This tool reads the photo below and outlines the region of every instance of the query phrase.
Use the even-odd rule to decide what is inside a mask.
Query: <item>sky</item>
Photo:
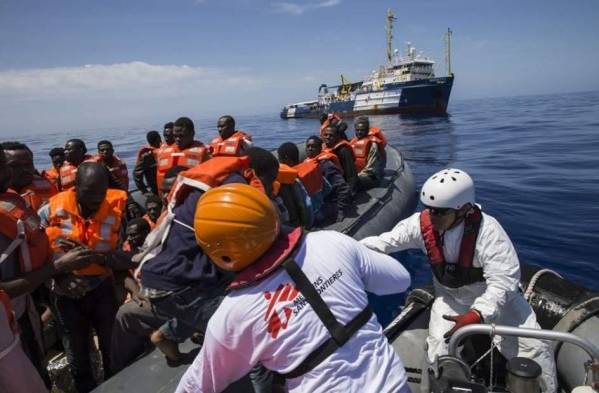
[[[342,73],[352,81],[360,80],[385,61],[386,40],[384,27],[387,8],[392,8],[396,15],[394,47],[404,50],[407,40],[436,62],[437,76],[445,75],[443,35],[449,26],[452,30],[452,68],[456,75],[451,100],[536,94],[555,94],[599,89],[599,4],[597,0],[548,1],[434,0],[389,1],[379,0],[308,0],[304,1],[226,0],[51,0],[0,0],[0,134],[20,132],[55,132],[59,130],[156,124],[184,115],[194,118],[216,117],[225,113],[239,115],[277,113],[284,104],[315,98],[320,83],[338,84]]]

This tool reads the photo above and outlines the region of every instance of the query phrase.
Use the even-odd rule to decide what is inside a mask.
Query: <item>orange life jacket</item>
[[[359,139],[355,136],[350,142],[353,152],[355,158],[355,162],[356,170],[359,174],[365,167],[367,162],[368,154],[370,150],[372,143],[376,143],[379,150],[384,155],[384,148],[383,143],[380,139],[375,136],[366,135],[366,137]]]
[[[20,249],[19,258],[21,272],[29,272],[40,268],[48,261],[49,251],[49,245],[48,238],[43,230],[40,226],[40,220],[35,210],[28,206],[23,198],[17,194],[12,192],[0,193],[0,233],[12,241],[6,250],[2,250],[2,261],[19,248]]]
[[[251,141],[252,139],[251,135],[238,130],[228,138],[224,140],[220,137],[217,137],[212,140],[210,144],[210,152],[212,157],[221,156],[239,156],[243,147],[243,140]]]
[[[128,172],[127,168],[126,163],[117,156],[113,154],[113,159],[111,164],[109,164],[99,155],[97,155],[92,158],[93,161],[100,162],[106,165],[109,170],[120,182],[123,188],[127,192],[129,184]]]
[[[168,197],[169,204],[174,203],[175,206],[182,202],[189,192],[191,188],[199,189],[205,191],[221,185],[232,173],[237,173],[245,179],[250,185],[263,191],[262,183],[249,168],[249,157],[245,156],[241,157],[214,157],[207,161],[190,169],[180,173]]]
[[[375,127],[370,127],[369,130],[368,136],[373,136],[377,138],[381,141],[382,146],[380,146],[384,149],[385,148],[387,144],[387,140],[386,136],[383,131],[379,128]]]
[[[458,288],[475,282],[484,281],[483,272],[482,268],[473,267],[473,261],[477,237],[479,232],[482,216],[480,209],[474,206],[467,214],[464,220],[464,231],[461,242],[459,255],[457,263],[453,264],[447,263],[444,256],[442,243],[439,233],[434,229],[428,209],[423,210],[420,215],[420,226],[431,269],[436,278],[442,285],[453,288]]]
[[[0,312],[6,313],[6,318],[13,335],[17,334],[19,330],[18,323],[14,312],[12,308],[10,298],[8,294],[4,290],[0,289]]]
[[[52,183],[55,186],[57,186],[57,180],[59,176],[59,172],[55,167],[51,167],[51,168],[42,171],[42,176]]]
[[[208,150],[203,143],[194,140],[192,146],[182,151],[178,148],[176,144],[161,149],[158,155],[157,178],[157,184],[159,189],[161,189],[167,171],[171,168],[177,166],[183,166],[188,168],[192,168],[209,159]]]
[[[48,180],[44,177],[38,175],[34,175],[32,183],[19,191],[27,205],[36,211],[53,196],[57,194],[58,192],[57,188]]]
[[[312,159],[308,158],[294,167],[300,179],[308,192],[309,196],[312,196],[322,191],[324,187],[324,182],[323,177],[318,164],[319,161],[318,156]]]
[[[320,127],[320,136],[322,139],[324,132],[324,130],[330,125],[333,120],[337,123],[338,123],[342,121],[342,117],[337,112],[333,112],[327,118]]]
[[[60,184],[60,191],[65,191],[69,189],[75,185],[76,172],[78,165],[77,166],[67,161],[65,161],[61,167],[59,172]],[[93,157],[90,155],[85,155],[82,161],[83,162],[89,161],[93,161]]]
[[[99,252],[105,252],[115,250],[119,239],[121,220],[124,213],[127,196],[126,191],[115,189],[108,189],[105,198],[97,212],[93,216],[86,220],[80,216],[75,190],[71,189],[60,193],[50,199],[49,204],[49,223],[46,231],[54,253],[60,255],[65,254],[56,241],[60,238],[71,239],[81,243]],[[100,276],[110,275],[110,269],[95,263],[74,272],[79,275]]]

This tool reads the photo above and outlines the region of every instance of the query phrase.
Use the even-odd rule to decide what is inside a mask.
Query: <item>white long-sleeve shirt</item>
[[[435,287],[439,289],[437,296],[444,295],[452,296],[456,301],[480,311],[485,321],[491,323],[496,319],[500,311],[505,311],[504,306],[510,301],[512,297],[518,295],[518,288],[520,280],[520,269],[518,257],[510,239],[496,219],[482,212],[482,219],[478,236],[476,240],[473,267],[482,268],[485,282],[479,282],[458,288],[450,288],[443,286],[434,279]],[[400,222],[390,231],[377,236],[364,238],[360,242],[369,248],[387,253],[416,248],[426,253],[426,250],[420,228],[420,213],[416,213]],[[447,263],[457,263],[464,229],[464,222],[442,234],[444,256]]]
[[[228,294],[209,322],[202,349],[179,383],[177,392],[219,392],[246,374],[259,362],[269,369],[281,373],[291,372],[314,350],[331,336],[310,306],[296,289],[292,280],[282,268],[278,271],[252,287],[236,290]],[[339,322],[345,325],[368,305],[366,290],[381,295],[406,291],[410,284],[410,276],[403,266],[393,258],[370,250],[345,235],[331,231],[308,233],[295,258],[304,273],[314,285]],[[288,392],[398,392],[408,381],[401,361],[383,334],[381,325],[374,316],[342,347],[305,375],[287,381]]]

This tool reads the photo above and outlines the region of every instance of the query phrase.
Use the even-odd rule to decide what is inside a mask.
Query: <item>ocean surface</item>
[[[391,144],[400,149],[411,166],[420,187],[429,175],[445,167],[456,167],[467,171],[475,181],[477,200],[486,212],[496,217],[508,233],[522,262],[556,270],[567,278],[599,292],[599,92],[580,93],[455,101],[450,102],[449,115],[444,117],[371,116],[371,124],[384,130]],[[132,171],[137,149],[145,142],[145,132],[151,129],[162,130],[162,124],[145,124],[138,128],[81,130],[34,136],[18,136],[4,139],[16,139],[28,144],[34,152],[36,167],[40,170],[50,165],[48,151],[54,146],[63,146],[66,139],[76,137],[85,140],[90,152],[95,153],[97,141],[104,139],[112,140],[118,155],[124,159]],[[305,119],[281,120],[276,113],[257,116],[236,116],[238,128],[251,132],[258,147],[273,148],[286,141],[301,141],[318,131],[318,121]],[[429,283],[430,274],[425,258],[419,251],[409,251],[394,255],[412,274],[414,287]],[[398,295],[372,299],[379,319],[384,324],[389,321],[403,297]],[[193,113],[184,115],[194,118],[199,139],[208,143],[216,134],[216,119],[195,119]]]

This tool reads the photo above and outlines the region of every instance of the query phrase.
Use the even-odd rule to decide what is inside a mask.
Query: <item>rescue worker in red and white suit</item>
[[[265,194],[248,185],[229,184],[208,190],[200,199],[195,211],[194,225],[197,242],[210,259],[221,269],[240,272],[229,286],[229,291],[208,324],[203,345],[198,356],[183,376],[176,391],[180,393],[202,392],[206,393],[219,392],[249,372],[254,365],[261,363],[268,369],[278,373],[285,378],[288,392],[410,393],[405,370],[400,359],[384,336],[381,326],[368,306],[367,290],[381,295],[406,291],[410,284],[410,275],[402,265],[388,256],[369,250],[347,236],[334,231],[303,232],[301,228],[281,228],[277,209]]]
[[[496,219],[481,211],[480,206],[475,203],[475,191],[472,179],[466,172],[458,169],[445,169],[431,176],[423,185],[420,196],[421,201],[425,207],[423,211],[415,214],[400,222],[389,232],[363,239],[361,243],[372,249],[387,253],[416,248],[420,249],[428,255],[433,277],[436,298],[432,307],[427,340],[428,362],[433,362],[437,356],[447,354],[448,346],[446,340],[460,327],[471,324],[484,323],[539,329],[535,313],[519,291],[520,277],[520,268],[518,256],[508,236]],[[517,356],[530,358],[537,362],[543,370],[542,379],[546,392],[556,392],[555,365],[552,350],[546,342],[534,339],[511,337],[501,337],[498,348],[507,359]]]

